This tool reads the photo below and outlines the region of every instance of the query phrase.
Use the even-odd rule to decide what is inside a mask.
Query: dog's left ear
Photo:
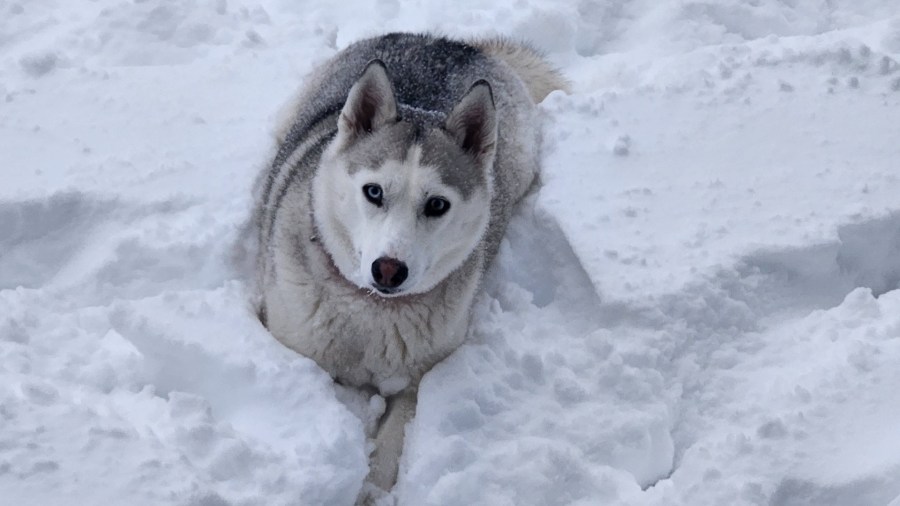
[[[484,164],[491,159],[496,145],[497,133],[496,109],[490,84],[483,79],[475,82],[466,94],[450,113],[446,122],[445,128],[465,152],[473,156],[479,164]]]
[[[381,60],[373,59],[367,65],[360,77],[350,90],[338,122],[338,135],[346,140],[351,140],[361,135],[371,133],[386,124],[397,119],[397,107],[395,95],[384,64]]]

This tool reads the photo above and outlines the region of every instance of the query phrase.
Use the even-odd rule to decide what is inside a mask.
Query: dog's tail
[[[557,90],[570,91],[570,84],[561,73],[550,64],[546,60],[540,52],[527,45],[505,37],[495,37],[497,38],[476,39],[469,43],[488,55],[502,60],[514,70],[526,85],[535,103],[541,102],[550,92]]]

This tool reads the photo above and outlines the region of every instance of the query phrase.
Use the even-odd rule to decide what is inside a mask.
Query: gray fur
[[[423,147],[421,159],[423,164],[443,168],[439,173],[444,184],[457,188],[464,198],[469,198],[478,186],[483,184],[483,179],[477,168],[459,151],[451,148],[453,141],[444,133],[440,131],[428,132],[427,142],[422,143]]]
[[[256,191],[257,207],[248,231],[255,236],[257,307],[261,320],[281,343],[311,358],[342,384],[363,388],[375,387],[389,399],[389,406],[376,439],[369,482],[387,491],[395,482],[403,428],[415,411],[415,392],[422,375],[457,348],[466,335],[471,307],[483,274],[496,253],[513,208],[535,182],[538,172],[537,133],[529,88],[507,63],[472,45],[430,35],[392,34],[356,42],[317,69],[296,100],[289,127],[281,129],[280,146],[271,166],[259,176]],[[327,205],[328,195],[315,195],[312,187],[324,153],[339,149],[349,164],[347,170],[376,169],[387,160],[405,160],[413,145],[420,147],[420,163],[437,168],[442,184],[455,188],[466,202],[488,193],[490,216],[485,233],[458,268],[426,292],[388,299],[347,280],[336,266],[315,225],[322,222],[313,215],[314,204]],[[341,115],[350,90],[373,59],[382,61],[396,101],[396,118],[366,132],[346,147],[335,147],[339,121],[354,121]],[[477,153],[465,153],[460,147],[459,121],[469,121],[471,114],[496,115],[496,130],[475,132]],[[466,96],[477,106],[458,118]],[[489,84],[471,94],[473,84],[483,79]],[[541,77],[541,87],[559,77],[555,74]],[[484,93],[491,95],[492,105],[487,108]]]

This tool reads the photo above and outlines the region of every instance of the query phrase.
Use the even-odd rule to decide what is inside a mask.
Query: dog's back
[[[540,52],[526,44],[506,37],[495,37],[491,38],[474,39],[468,43],[477,48],[490,57],[498,59],[510,66],[527,87],[534,103],[539,103],[550,93],[556,90],[569,91],[569,83],[558,70],[551,66]]]

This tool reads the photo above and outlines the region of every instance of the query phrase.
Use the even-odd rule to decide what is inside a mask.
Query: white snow
[[[532,40],[572,80],[573,94],[554,93],[541,105],[544,137],[544,186],[518,212],[476,307],[470,342],[424,377],[394,496],[399,505],[878,505],[900,505],[900,13],[894,0],[551,1],[547,0],[455,1],[117,0],[12,0],[0,6],[0,505],[351,505],[367,471],[364,429],[384,403],[362,404],[310,361],[283,348],[256,322],[229,257],[237,228],[250,212],[250,183],[272,154],[273,117],[313,66],[358,38],[392,30],[430,30],[456,36],[502,34]]]

